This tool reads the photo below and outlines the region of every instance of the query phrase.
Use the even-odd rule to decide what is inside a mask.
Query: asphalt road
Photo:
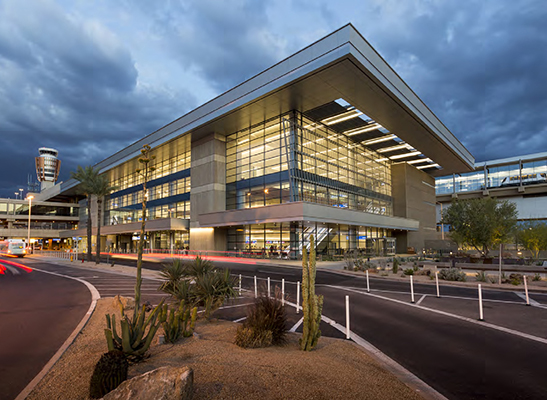
[[[366,293],[366,280],[325,271],[317,271],[317,292],[325,296],[323,314],[341,324],[345,324],[345,296],[350,295],[351,328],[353,333],[366,340],[450,399],[528,399],[543,398],[547,390],[547,382],[543,378],[545,360],[547,360],[547,344],[420,308],[425,307],[477,320],[477,290],[473,288],[442,286],[442,298],[436,298],[434,285],[416,284],[415,290],[421,306],[410,304],[408,282],[396,282],[370,277],[372,295]],[[538,336],[547,338],[546,295],[538,293],[531,294],[537,306],[526,307],[521,295],[514,291],[484,291],[486,322]],[[221,267],[229,268],[234,274],[243,276],[243,287],[254,291],[253,275],[264,281],[269,275],[273,286],[279,286],[282,278],[286,279],[286,289],[291,301],[295,302],[295,282],[301,280],[301,271],[297,268],[289,268],[252,264],[216,263]],[[52,265],[44,266],[52,271],[61,268],[66,273],[85,279],[96,285],[103,296],[119,293],[121,289],[131,295],[134,278]],[[236,307],[221,310],[220,316],[234,320],[244,317],[246,308],[240,306],[243,299],[232,304]],[[323,335],[343,337],[341,333],[328,325],[322,324]],[[150,298],[158,302],[157,282],[148,282]],[[296,325],[302,314],[289,313],[289,325]],[[162,264],[145,262],[145,268],[160,270]],[[134,260],[119,260],[119,262],[134,265]]]
[[[39,372],[70,335],[87,312],[91,302],[91,294],[86,286],[76,281],[36,271],[28,273],[22,269],[6,263],[6,270],[0,276],[0,400],[13,400]],[[0,266],[7,261],[20,262],[15,259],[6,260],[0,257]]]

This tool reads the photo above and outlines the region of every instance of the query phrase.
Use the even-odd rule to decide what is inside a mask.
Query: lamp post
[[[22,200],[22,196],[24,189],[20,188],[19,187],[20,197],[21,201]]]
[[[31,195],[30,194],[27,198],[29,202],[29,206],[28,223],[28,238],[27,247],[28,247],[30,252],[31,252],[30,241],[30,235],[31,217],[31,213],[32,199],[35,197]]]
[[[19,192],[14,192],[15,196],[16,196],[15,198],[17,201],[19,193]]]

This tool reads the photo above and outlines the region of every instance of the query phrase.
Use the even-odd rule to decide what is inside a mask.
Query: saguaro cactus
[[[321,334],[319,327],[320,325],[323,302],[323,296],[316,296],[315,291],[316,263],[314,236],[310,235],[310,255],[308,260],[306,248],[303,245],[303,252],[302,265],[303,269],[302,286],[302,308],[304,317],[303,324],[303,334],[300,343],[301,350],[310,351],[316,346]]]

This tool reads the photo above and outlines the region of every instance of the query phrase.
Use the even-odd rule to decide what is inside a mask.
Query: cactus
[[[156,306],[146,318],[146,304],[138,311],[134,311],[133,318],[129,318],[125,313],[124,307],[121,302],[118,303],[121,311],[121,319],[120,323],[121,329],[121,336],[117,334],[116,323],[116,318],[114,314],[106,316],[107,327],[105,332],[108,348],[111,351],[117,349],[122,351],[130,361],[136,362],[144,358],[145,354],[148,350],[155,335],[162,322],[164,322],[162,308],[164,300],[162,300],[158,306]]]
[[[303,324],[303,334],[300,343],[301,350],[310,351],[316,346],[321,334],[319,327],[320,323],[323,303],[323,296],[319,296],[315,295],[316,260],[315,251],[314,235],[310,235],[310,254],[308,263],[307,251],[304,246],[303,252],[302,265],[303,269],[302,286],[302,308],[304,317]]]
[[[128,362],[123,352],[119,350],[113,350],[103,354],[95,366],[93,373],[90,380],[90,397],[94,399],[102,398],[108,393],[118,387],[121,383],[127,379],[128,371]]]
[[[184,337],[188,337],[192,335],[194,330],[197,313],[197,307],[190,309],[190,307],[185,305],[184,299],[180,303],[178,310],[169,309],[167,305],[163,306],[161,319],[163,320],[162,325],[166,342],[173,343],[177,341],[181,335]]]

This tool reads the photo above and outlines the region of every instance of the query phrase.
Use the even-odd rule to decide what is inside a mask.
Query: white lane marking
[[[296,331],[303,322],[304,318],[303,317],[288,331],[291,332],[296,332]]]
[[[542,338],[500,326],[477,320],[438,310],[402,301],[365,292],[361,292],[343,287],[331,286],[333,289],[345,290],[368,296],[376,297],[376,298],[393,302],[407,306],[418,308],[422,310],[431,312],[461,320],[485,327],[531,340],[545,344],[547,344],[547,339]]]
[[[416,304],[417,305],[418,305],[425,299],[427,295],[423,295],[418,301]]]
[[[350,287],[331,285],[315,285],[318,286],[335,287],[341,289],[346,289],[355,291],[361,293],[367,293],[365,288],[355,287]],[[483,298],[483,302],[489,302],[511,304],[515,304],[522,305],[522,302],[518,301],[488,299],[487,299]],[[456,296],[442,295],[443,298],[478,301],[478,297],[468,297]],[[371,289],[371,291],[382,293],[400,294],[404,295],[408,295],[408,292],[404,291],[397,291],[383,290]],[[420,295],[420,293],[416,293],[416,295]],[[513,293],[512,291],[508,293]]]
[[[538,307],[542,307],[542,305],[538,302],[529,297],[529,299],[530,305]],[[514,292],[514,294],[521,298],[525,301],[526,301],[526,297],[525,294],[518,292]]]
[[[243,317],[233,321],[233,322],[238,323],[246,319],[248,317],[244,316],[246,317]]]
[[[16,268],[12,266],[4,264],[2,264],[6,269],[12,272],[12,274],[17,275],[21,274],[20,273],[20,271]]]

